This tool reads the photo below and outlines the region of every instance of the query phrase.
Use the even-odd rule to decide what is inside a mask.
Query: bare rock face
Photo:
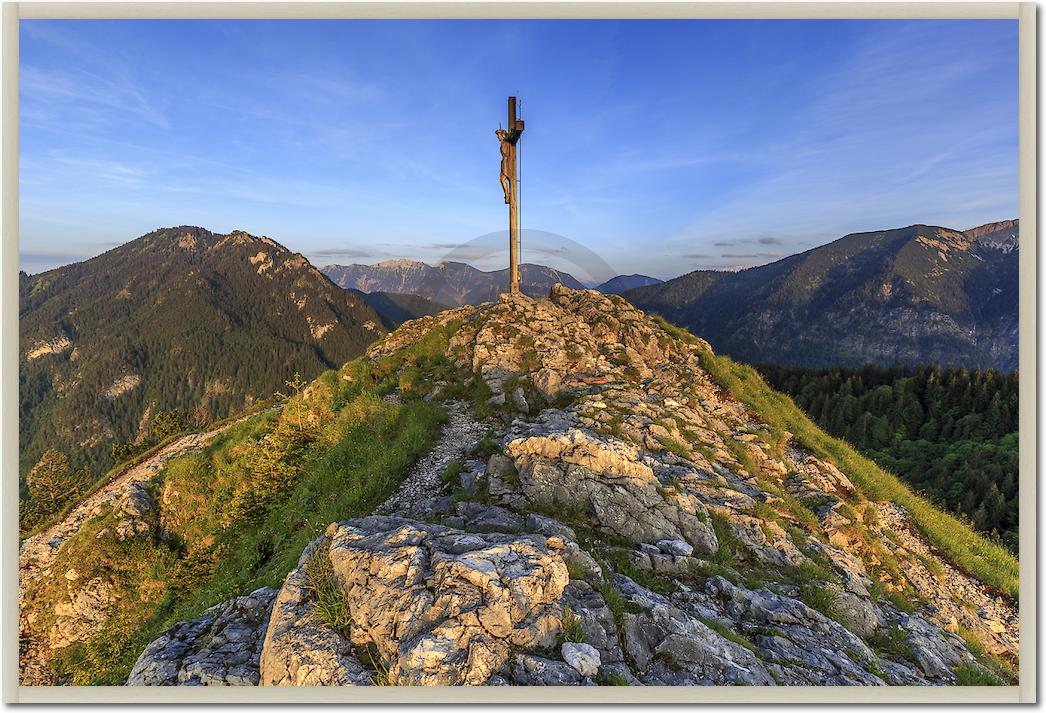
[[[516,460],[522,494],[530,503],[554,503],[560,506],[579,506],[591,512],[601,528],[637,542],[680,541],[706,554],[715,552],[718,546],[715,533],[709,524],[705,507],[699,501],[665,493],[651,467],[641,462],[636,447],[615,439],[598,438],[577,428],[559,429],[557,424],[547,431],[539,428],[531,435],[511,441],[505,451]]]
[[[353,652],[351,642],[325,624],[318,615],[310,598],[305,564],[318,548],[328,546],[327,538],[320,538],[309,545],[299,560],[297,568],[288,575],[274,603],[259,663],[261,685],[312,685],[335,686],[370,685],[373,674],[365,668]]]
[[[326,537],[313,543],[282,588],[274,607],[261,659],[261,685],[366,685],[377,672],[397,685],[482,685],[507,662],[510,651],[552,647],[561,626],[562,608],[560,601],[569,577],[561,553],[565,545],[559,538],[534,535],[473,534],[395,517],[374,516],[330,525]],[[327,547],[338,589],[344,597],[352,620],[347,637],[325,626],[316,615],[305,584],[304,562],[320,547]],[[356,652],[367,651],[376,672],[365,669]]]
[[[151,643],[138,658],[125,685],[159,686],[182,685],[220,685],[253,686],[259,683],[259,660],[264,636],[276,590],[263,588],[211,608],[200,618],[177,624]]]
[[[561,625],[562,610],[558,603],[569,578],[561,554],[563,542],[557,538],[467,533],[396,518],[371,517],[330,526],[330,555],[338,584],[346,597],[353,620],[352,639],[356,645],[373,646],[388,666],[390,681],[403,685],[481,685],[504,664],[512,647],[523,650],[551,646]]]

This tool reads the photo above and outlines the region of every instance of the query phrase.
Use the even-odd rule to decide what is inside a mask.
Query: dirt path
[[[25,601],[29,585],[44,576],[52,576],[51,567],[66,541],[78,532],[92,515],[117,504],[132,485],[150,480],[168,462],[174,458],[202,449],[216,435],[256,415],[251,414],[206,432],[190,434],[175,439],[144,460],[126,468],[81,502],[60,521],[22,542],[19,555],[19,582],[20,678],[22,685],[53,685],[52,676],[36,650],[44,644],[28,634],[31,628]]]
[[[175,439],[146,459],[125,469],[80,503],[61,520],[43,531],[24,540],[20,545],[19,562],[19,589],[20,599],[28,584],[40,576],[48,573],[51,564],[66,541],[80,529],[93,513],[106,506],[115,505],[132,484],[148,481],[171,459],[203,448],[211,438],[231,427],[256,415],[252,414],[209,431],[186,435]]]
[[[391,514],[417,501],[439,495],[444,487],[440,477],[443,470],[452,460],[464,458],[485,434],[489,426],[475,420],[470,414],[466,405],[458,400],[445,404],[449,420],[443,427],[439,439],[423,458],[416,463],[394,494],[376,509],[374,514]]]

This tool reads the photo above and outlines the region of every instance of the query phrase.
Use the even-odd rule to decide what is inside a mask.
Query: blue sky
[[[504,120],[506,95],[520,95],[527,128],[521,147],[523,226],[563,236],[594,251],[618,272],[670,277],[695,269],[761,264],[853,232],[925,223],[961,228],[1017,216],[1017,23],[1009,21],[31,21],[21,22],[21,267],[33,273],[96,254],[161,226],[192,224],[223,232],[238,228],[272,237],[321,265],[407,257],[435,262],[462,244],[505,227],[507,218],[498,183],[497,125]],[[552,244],[526,252],[524,259],[572,269]],[[503,257],[472,255],[479,267],[499,267]]]

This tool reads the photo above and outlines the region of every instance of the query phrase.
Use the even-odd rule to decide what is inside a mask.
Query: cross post
[[[524,121],[517,117],[517,101],[515,96],[509,96],[508,101],[508,115],[507,130],[497,132],[501,143],[501,181],[506,201],[509,205],[510,245],[509,291],[517,294],[520,290],[519,249],[519,207],[518,202],[519,182],[517,170],[517,144],[524,129]]]

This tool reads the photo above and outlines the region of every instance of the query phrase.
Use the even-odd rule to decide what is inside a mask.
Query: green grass
[[[970,631],[960,626],[957,633],[966,643],[968,649],[987,670],[1010,685],[1015,685],[1019,682],[1016,670],[1009,662],[988,652],[983,643]]]
[[[755,369],[701,348],[698,356],[702,367],[719,385],[745,404],[774,431],[775,437],[785,430],[791,432],[796,440],[821,458],[831,461],[871,500],[893,502],[906,508],[913,523],[952,563],[983,582],[1015,598],[1019,590],[1019,563],[1006,548],[983,537],[956,517],[943,512],[911,490],[895,476],[860,454],[848,444],[823,432],[790,398],[770,388]],[[655,320],[670,335],[689,344],[700,346],[701,342],[688,332],[655,316]]]
[[[389,668],[384,662],[373,643],[370,643],[365,646],[356,646],[353,651],[364,667],[372,672],[371,685],[378,686],[389,686],[393,685],[391,680]]]
[[[911,661],[916,660],[909,638],[909,633],[899,626],[895,625],[890,627],[881,629],[866,637],[866,643],[880,655],[893,660],[901,659]]]
[[[499,454],[503,452],[501,445],[494,439],[494,430],[488,430],[472,449],[470,453],[470,457],[485,462],[494,454]]]
[[[627,679],[617,671],[609,669],[603,669],[600,674],[598,681],[598,684],[602,686],[628,686],[629,684]]]
[[[587,571],[577,558],[566,556],[564,558],[570,579],[577,580],[582,580],[586,579]]]
[[[689,460],[692,454],[688,448],[678,441],[670,437],[664,436],[655,436],[655,439],[669,452],[681,458]]]
[[[728,640],[754,652],[758,649],[746,638],[740,634],[734,631],[718,620],[704,617],[697,617],[701,622],[711,629],[715,631]]]
[[[990,671],[972,664],[963,664],[953,669],[956,680],[955,686],[1006,686],[1010,684]]]
[[[809,606],[831,619],[836,619],[838,615],[838,608],[839,594],[833,589],[822,584],[807,584],[800,587],[799,599]]]
[[[52,665],[60,680],[81,684],[120,685],[143,647],[176,622],[196,618],[210,606],[264,586],[279,587],[303,550],[329,523],[368,514],[392,492],[415,461],[433,446],[446,415],[440,406],[416,397],[395,405],[379,397],[399,376],[395,369],[378,378],[369,373],[366,380],[345,381],[334,371],[313,382],[307,406],[313,426],[306,443],[268,438],[275,432],[308,428],[294,416],[290,428],[276,412],[263,412],[222,432],[203,450],[174,459],[155,477],[154,488],[164,490],[164,526],[168,536],[118,542],[111,537],[96,538],[112,516],[97,518],[66,543],[55,564],[63,572],[75,566],[84,582],[97,575],[113,580],[117,597],[114,616],[94,637],[56,652]],[[323,620],[337,628],[346,626],[348,616],[322,563],[310,562],[310,578]],[[45,631],[55,603],[66,597],[64,578],[52,578],[31,589],[31,605],[42,611],[39,631]],[[260,492],[245,498],[259,482],[253,470],[259,448],[287,468]],[[421,363],[439,369],[439,360],[416,352],[411,367]],[[256,504],[254,510],[228,509],[232,502]],[[365,374],[365,365],[358,362],[345,367]],[[290,450],[275,453],[285,442]]]
[[[568,606],[564,610],[560,643],[568,642],[577,643],[586,643],[586,638],[581,620]]]
[[[616,572],[624,575],[638,584],[652,591],[662,594],[670,594],[676,591],[676,586],[671,580],[660,577],[635,567],[630,560],[627,553],[619,549],[613,549],[605,551],[605,557]]]
[[[790,581],[801,586],[810,584],[816,582],[830,582],[838,580],[831,570],[823,564],[815,561],[804,561],[797,566],[789,569],[782,573]]]
[[[454,459],[449,462],[442,470],[440,474],[440,480],[445,484],[454,482],[461,473],[465,470],[463,461],[460,459]]]
[[[710,509],[711,524],[718,540],[718,549],[712,560],[717,564],[729,566],[735,565],[740,557],[744,552],[744,546],[736,536],[726,516]]]

